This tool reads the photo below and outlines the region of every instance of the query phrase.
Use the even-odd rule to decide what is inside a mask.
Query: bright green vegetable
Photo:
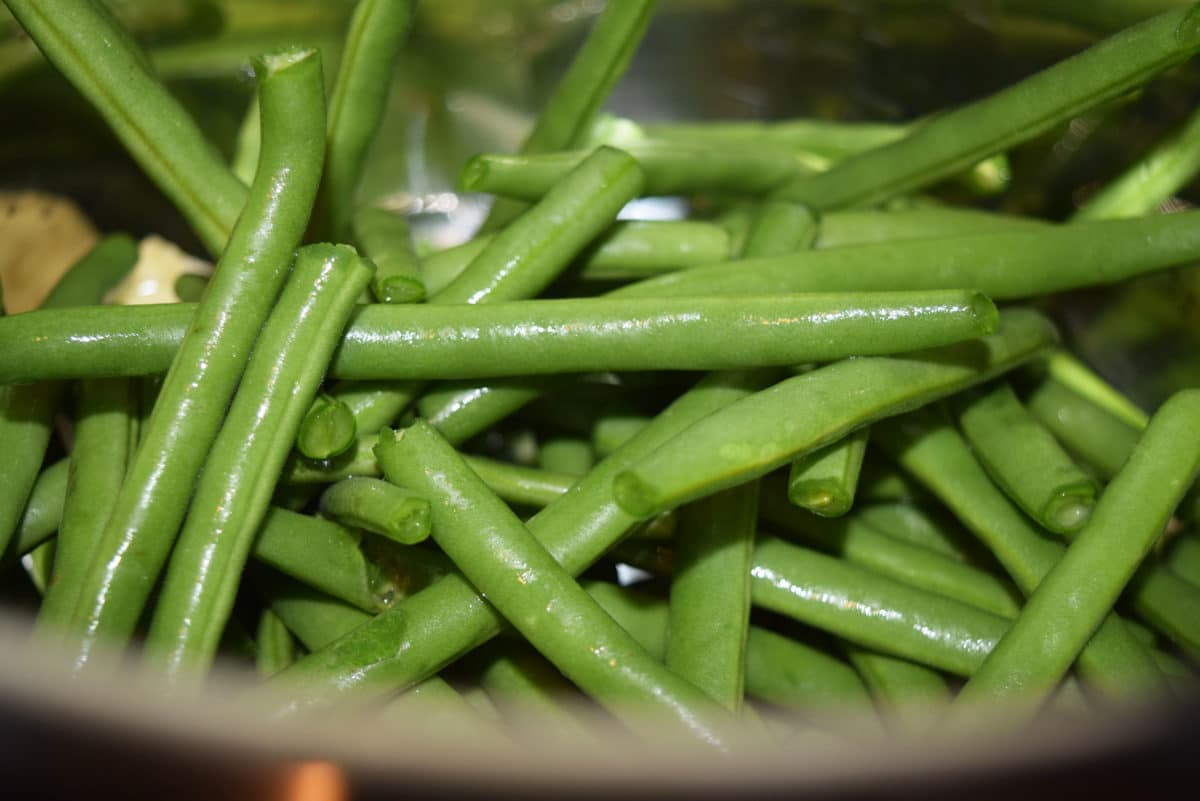
[[[793,460],[788,481],[788,496],[792,503],[824,516],[834,517],[846,514],[853,504],[858,478],[867,444],[869,428],[862,428],[831,444]]]
[[[429,504],[424,498],[378,479],[360,477],[346,479],[327,488],[320,498],[320,513],[344,524],[359,527],[404,544],[414,544],[428,538],[430,526]]]
[[[359,210],[353,217],[354,238],[359,242],[364,255],[372,260],[377,269],[371,282],[372,295],[380,303],[400,303],[419,302],[425,298],[426,290],[417,256],[414,251],[408,226],[403,217],[381,208],[366,207]]]
[[[255,639],[257,650],[256,669],[260,677],[266,678],[278,672],[295,660],[296,646],[291,634],[281,620],[269,609],[265,609],[260,616]]]
[[[40,471],[31,491],[13,540],[11,549],[17,556],[22,556],[51,537],[61,525],[62,514],[67,490],[69,459],[63,458]]]

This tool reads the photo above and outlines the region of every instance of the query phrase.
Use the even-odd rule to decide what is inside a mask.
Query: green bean
[[[831,158],[837,158],[878,147],[902,138],[907,134],[911,126],[887,123],[830,121],[818,119],[791,119],[775,122],[741,121],[671,122],[642,125],[646,137],[685,145],[758,147],[763,146],[782,147],[809,151]]]
[[[590,128],[598,110],[625,71],[647,27],[655,5],[655,0],[618,0],[607,5],[570,65],[543,106],[531,130],[520,148],[522,154],[542,153],[575,146]],[[521,211],[523,204],[496,202],[483,226],[485,232],[503,227]]]
[[[1087,109],[1116,98],[1145,83],[1164,70],[1192,56],[1200,47],[1200,28],[1191,6],[1168,11],[1127,29],[1074,56],[983,99],[922,122],[905,138],[844,159],[827,172],[799,178],[777,191],[778,197],[804,202],[820,210],[855,205],[869,205],[930,184],[964,170],[980,160],[1033,138]]]
[[[84,579],[71,627],[82,634],[75,664],[85,665],[97,640],[120,642],[130,635],[173,544],[194,482],[215,438],[250,349],[283,282],[296,245],[302,236],[319,178],[324,126],[319,54],[314,51],[295,50],[256,59],[263,123],[262,155],[253,188],[208,289],[175,356],[110,519],[97,546],[95,563]]]
[[[859,473],[866,448],[869,428],[862,428],[837,441],[795,459],[791,464],[787,493],[792,503],[824,516],[835,517],[846,514],[853,504]]]
[[[176,296],[181,302],[196,303],[200,301],[209,282],[208,277],[193,273],[186,273],[179,276],[176,280],[173,289]]]
[[[297,437],[296,448],[305,457],[319,461],[330,459],[344,453],[354,446],[356,440],[357,426],[353,412],[343,401],[323,393],[315,401],[301,423]]]
[[[1194,659],[1200,655],[1200,590],[1169,569],[1164,569],[1158,562],[1145,562],[1130,584],[1128,595],[1131,607],[1139,617],[1178,644]]]
[[[56,309],[92,305],[97,303],[130,272],[138,258],[137,243],[127,234],[111,234],[104,237],[78,262],[69,269],[55,285],[41,305],[42,309]]]
[[[856,494],[864,503],[906,506],[912,503],[924,501],[929,495],[915,482],[902,472],[878,458],[873,458],[869,453],[864,460],[861,470]]]
[[[1138,430],[1124,421],[1072,391],[1055,379],[1048,378],[1039,382],[1025,397],[1025,404],[1030,413],[1059,439],[1068,450],[1099,471],[1102,477],[1109,478],[1118,472],[1136,443]]]
[[[598,456],[603,457],[613,453],[643,429],[649,422],[649,417],[633,414],[616,413],[602,417],[596,421],[592,436],[593,446]]]
[[[283,675],[295,681],[290,710],[324,704],[337,694],[359,688],[400,689],[409,686],[501,631],[504,620],[479,597],[474,587],[455,572],[375,618],[361,629],[299,661]],[[582,478],[563,496],[526,522],[530,529],[571,574],[580,572],[611,548],[637,521],[621,511],[611,496],[612,476],[696,420],[741,398],[771,380],[770,372],[716,374],[701,381],[656,418],[644,431]]]
[[[420,421],[390,437],[382,437],[376,453],[387,479],[429,494],[436,541],[489,602],[570,680],[633,727],[641,724],[628,705],[635,702],[670,718],[699,739],[718,747],[722,742],[713,705],[699,690],[662,667],[602,610],[500,500],[490,492],[432,427]]]
[[[705,148],[671,144],[632,143],[620,147],[635,159],[645,174],[644,194],[654,196],[699,194],[713,192],[753,196],[764,194],[812,170],[796,153],[780,149]],[[589,156],[587,149],[528,155],[481,154],[468,161],[460,177],[459,186],[463,191],[487,193],[530,202],[543,198],[556,183]]]
[[[261,613],[255,639],[257,653],[256,670],[260,677],[266,678],[278,672],[294,661],[296,654],[295,643],[284,623],[268,608]]]
[[[989,331],[995,322],[994,305],[978,292],[947,290],[919,293],[816,294],[726,298],[582,298],[491,303],[466,311],[460,306],[375,304],[358,307],[330,368],[332,375],[350,379],[450,379],[617,370],[689,369],[700,370],[790,364],[893,352],[960,341]],[[193,309],[185,303],[157,306],[101,307],[45,313],[31,312],[0,320],[0,381],[65,377],[87,377],[155,373],[166,367]]]
[[[134,444],[129,433],[137,413],[138,387],[129,379],[101,379],[80,383],[69,475],[57,541],[58,545],[50,584],[38,616],[38,626],[42,629],[59,628],[65,625],[78,602],[82,577],[90,568],[98,540],[107,522],[129,465]]]
[[[50,539],[37,546],[21,560],[22,566],[38,594],[44,596],[50,580],[56,549],[56,539]]]
[[[372,268],[349,247],[321,245],[302,247],[279,302],[266,321],[197,484],[181,533],[173,550],[146,642],[147,656],[176,681],[187,671],[210,666],[221,632],[232,609],[238,580],[301,420],[317,391],[326,365],[359,294],[367,287]]]
[[[768,537],[760,536],[755,551],[752,572],[752,597],[754,605],[789,616],[857,644],[965,677],[975,671],[1009,626],[1005,619],[966,604],[918,589],[821,554]]]
[[[812,246],[818,231],[818,222],[807,207],[790,203],[768,202],[760,205],[747,233],[741,252],[741,258],[768,257],[808,249]]]
[[[954,406],[960,427],[975,453],[993,480],[1013,501],[1044,528],[1059,533],[1078,530],[1090,516],[1098,490],[1096,483],[1073,462],[1050,433],[1024,407],[1005,381],[987,390],[968,393],[956,400]]]
[[[429,503],[421,497],[379,479],[359,477],[342,480],[325,490],[320,499],[320,513],[344,524],[362,528],[404,544],[415,544],[429,537],[430,520]]]
[[[736,715],[741,713],[744,688],[745,653],[750,609],[749,569],[758,509],[759,482],[750,483],[694,502],[682,510],[680,532],[676,537],[678,555],[670,592],[669,633],[665,658],[666,666],[688,680]]]
[[[747,635],[744,673],[747,694],[796,711],[811,711],[822,708],[863,708],[870,703],[861,679],[845,662],[825,652],[761,627],[750,626]],[[660,658],[666,655],[669,621],[668,606],[660,600],[637,591],[598,581],[588,581],[583,584],[588,593],[650,653]]]
[[[265,596],[271,609],[303,645],[310,651],[316,651],[372,619],[370,614],[318,591],[300,582],[269,570],[254,570],[253,583]]]
[[[1088,400],[1098,405],[1136,429],[1141,430],[1147,425],[1149,418],[1147,414],[1118,390],[1074,356],[1063,350],[1054,350],[1043,360],[1046,375]]]
[[[590,442],[584,439],[568,437],[551,437],[540,443],[538,451],[538,466],[543,470],[577,476],[585,474],[595,464],[595,455]]]
[[[596,732],[585,725],[585,719],[575,716],[572,706],[579,706],[581,699],[577,690],[542,656],[523,642],[505,638],[497,638],[473,654],[471,661],[477,664],[477,682],[492,699],[503,718],[520,733],[553,730],[555,737],[563,737],[580,745],[595,744]]]
[[[31,491],[13,540],[12,551],[18,556],[23,556],[55,534],[60,526],[67,489],[69,458],[64,458],[53,463],[39,473]]]
[[[815,248],[826,249],[880,242],[892,242],[913,239],[983,234],[1005,230],[1017,230],[1046,229],[1046,223],[1035,219],[962,208],[946,207],[918,208],[909,209],[875,210],[844,210],[821,215]]]
[[[1092,517],[1057,564],[1045,575],[1006,635],[961,692],[955,704],[960,706],[1004,699],[1007,715],[1015,708],[1033,709],[1063,676],[1110,611],[1117,598],[1164,529],[1173,510],[1200,470],[1200,390],[1174,394],[1155,414],[1129,460],[1102,493]]]
[[[950,508],[958,519],[990,549],[1028,599],[1063,556],[1064,547],[1049,540],[1018,511],[990,479],[959,434],[936,414],[917,412],[876,428],[876,441]],[[1116,696],[1162,687],[1163,678],[1147,652],[1115,614],[1105,620],[1079,658],[1079,670],[1096,688]]]
[[[368,150],[383,117],[395,62],[402,46],[414,13],[415,0],[359,0],[352,15],[336,79],[329,102],[325,166],[316,214],[321,235],[339,242],[347,237],[351,223],[355,192],[363,171]]]
[[[1087,286],[1107,284],[1193,262],[1200,256],[1200,234],[1196,234],[1200,211],[1127,220],[1090,222],[1042,229],[1016,229],[977,234],[858,245],[850,247],[798,252],[789,255],[707,266],[659,276],[614,291],[612,296],[725,294],[734,295],[785,292],[873,291],[972,287],[997,300],[1019,299]]]
[[[419,302],[425,298],[426,290],[421,277],[419,262],[413,249],[409,228],[403,217],[381,208],[364,207],[355,213],[353,220],[354,235],[365,253],[376,265],[376,272],[371,283],[372,295],[380,303],[402,303]]]
[[[615,479],[614,494],[623,509],[634,516],[647,517],[709,493],[763,475],[794,458],[840,438],[859,427],[918,406],[994,376],[1030,358],[1054,341],[1055,333],[1047,320],[1031,310],[1011,309],[1002,313],[996,333],[979,340],[899,357],[854,359],[838,362],[786,380],[700,422]]]
[[[218,255],[225,247],[247,196],[246,189],[226,167],[221,158],[180,105],[153,74],[143,53],[103,9],[89,0],[6,0],[10,10],[49,60],[97,110],[135,160],[182,213],[210,252]]]
[[[1200,587],[1200,541],[1194,533],[1186,532],[1172,539],[1166,547],[1163,560],[1163,564],[1172,571],[1195,586]],[[35,485],[34,497],[38,493]]]
[[[1104,219],[1139,216],[1152,213],[1193,178],[1200,169],[1200,112],[1193,112],[1182,125],[1124,172],[1092,195],[1073,214],[1073,220]]]
[[[916,663],[847,644],[845,651],[850,662],[862,677],[881,709],[884,719],[890,723],[892,729],[901,732],[922,732],[930,730],[951,700],[950,688],[939,673]]]
[[[766,492],[763,501],[763,518],[786,532],[797,535],[852,564],[911,585],[979,608],[1006,619],[1014,618],[1020,607],[1020,597],[1010,585],[979,569],[921,547],[896,540],[853,518],[834,520],[823,519],[792,507],[772,492]]]

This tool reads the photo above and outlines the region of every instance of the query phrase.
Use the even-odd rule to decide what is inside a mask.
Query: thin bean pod
[[[715,705],[696,688],[665,669],[602,610],[500,500],[490,492],[432,427],[420,421],[390,437],[382,437],[376,453],[387,479],[429,494],[434,525],[433,537],[464,574],[526,639],[579,687],[632,726],[641,726],[628,704],[633,703],[671,719],[701,741],[720,747],[722,740]]]
[[[64,626],[77,604],[83,575],[90,569],[98,540],[108,520],[130,462],[134,445],[130,432],[136,419],[139,389],[131,379],[100,379],[81,382],[76,412],[70,471],[58,535],[54,567],[47,593],[38,614],[38,627],[42,630]]]
[[[33,486],[14,537],[11,550],[16,556],[23,556],[55,534],[60,526],[67,490],[69,458],[64,458],[53,463],[40,472]]]
[[[922,589],[966,603],[1007,619],[1015,617],[1020,607],[1020,597],[1009,584],[980,569],[927,549],[892,538],[853,518],[834,520],[823,519],[792,507],[772,492],[766,492],[762,503],[764,519],[785,532],[796,535],[856,565]]]
[[[544,470],[578,476],[585,474],[595,464],[595,455],[590,442],[582,438],[568,437],[551,437],[538,444],[538,466]]]
[[[978,292],[947,290],[938,292],[744,297],[734,301],[716,297],[653,299],[580,298],[493,303],[466,310],[461,306],[372,304],[357,308],[329,370],[333,376],[355,380],[480,378],[616,370],[688,369],[703,370],[791,364],[903,351],[961,341],[989,332],[997,319],[993,304]],[[167,366],[194,309],[185,303],[156,306],[98,307],[49,313],[31,312],[0,320],[0,380],[9,381],[63,377],[102,377],[159,372]]]
[[[962,676],[970,676],[1008,628],[1008,622],[981,609],[877,575],[834,558],[761,535],[755,549],[752,573],[752,597],[755,605],[786,615],[859,645]]]
[[[543,153],[577,145],[590,128],[599,109],[627,68],[652,16],[656,0],[617,0],[606,6],[579,51],[545,103],[520,149],[521,154]],[[501,228],[521,212],[525,204],[496,202],[483,225],[484,232]]]
[[[954,405],[960,427],[978,458],[994,481],[1011,499],[1044,528],[1059,533],[1077,530],[1083,526],[1090,515],[1098,490],[1095,481],[1080,469],[1062,449],[1051,433],[1033,418],[1017,398],[1008,383],[1002,382],[985,391],[967,393],[955,400]]]
[[[341,241],[348,235],[353,212],[354,195],[364,168],[367,152],[384,114],[395,61],[401,49],[414,14],[415,0],[358,0],[351,18],[336,79],[329,101],[325,166],[317,208],[318,226],[325,238]]]
[[[345,635],[372,619],[370,614],[316,590],[300,582],[270,570],[254,570],[251,581],[266,599],[271,609],[303,645],[312,652]]]
[[[585,725],[585,719],[576,716],[571,706],[580,707],[583,699],[575,688],[542,656],[523,642],[504,638],[498,638],[472,655],[472,662],[478,660],[477,681],[493,700],[505,721],[521,733],[552,728],[556,737],[577,741],[580,746],[596,743],[595,731]]]
[[[1166,549],[1163,562],[1167,567],[1181,577],[1200,588],[1200,541],[1194,533],[1185,533],[1171,540]],[[35,485],[34,495],[36,496],[37,490]]]
[[[871,205],[964,171],[976,162],[1031,139],[1087,109],[1123,95],[1200,50],[1200,28],[1191,5],[1166,12],[1120,32],[1082,52],[983,99],[923,121],[905,138],[845,159],[826,172],[800,178],[777,191],[778,197],[803,202],[821,210],[856,205]]]
[[[1061,558],[1065,548],[1046,538],[993,484],[960,435],[936,414],[917,412],[876,428],[876,440],[903,466],[918,478],[954,512],[955,516],[990,549],[1028,599]],[[1108,617],[1079,657],[1079,668],[1086,679],[1105,693],[1118,696],[1163,687],[1163,677],[1146,650],[1115,614]]]
[[[500,632],[504,621],[477,593],[470,583],[454,572],[382,614],[348,636],[300,660],[283,674],[295,696],[287,709],[292,710],[328,703],[334,696],[357,688],[402,689],[416,682]],[[577,574],[608,550],[638,521],[621,511],[612,497],[611,486],[613,476],[695,421],[731,403],[768,383],[771,373],[714,374],[680,397],[641,433],[572,486],[570,491],[526,522],[529,528],[570,573]]]
[[[209,287],[174,358],[109,521],[97,546],[96,559],[80,590],[80,602],[70,620],[71,627],[82,635],[75,664],[84,665],[99,639],[119,644],[131,634],[176,537],[194,481],[215,438],[253,343],[283,283],[293,253],[303,233],[319,179],[324,139],[323,90],[318,53],[310,50],[292,50],[256,60],[263,125],[263,148],[256,180]]]
[[[357,438],[357,424],[352,410],[342,400],[323,393],[319,395],[302,421],[297,436],[296,449],[307,458],[320,461],[330,459],[344,453],[354,446]]]
[[[972,287],[997,300],[1019,299],[1088,286],[1108,284],[1194,262],[1200,256],[1199,211],[1127,220],[1089,222],[1070,225],[858,245],[700,267],[648,279],[614,291],[612,296],[721,294],[734,295],[779,292],[877,291]]]
[[[186,520],[171,555],[146,642],[147,658],[163,669],[172,680],[181,680],[186,672],[207,668],[214,658],[220,635],[231,612],[240,576],[296,432],[323,378],[323,373],[356,300],[370,279],[372,268],[349,247],[321,245],[302,248],[278,303],[265,323],[195,489]]]
[[[1097,469],[1103,478],[1110,478],[1118,472],[1133,449],[1138,436],[1138,430],[1126,422],[1074,392],[1055,379],[1048,378],[1039,382],[1023,399],[1029,412],[1072,452],[1089,465]]]
[[[232,157],[230,161],[230,171],[247,187],[253,183],[261,148],[261,120],[259,100],[256,93],[251,98],[239,127]]]
[[[973,549],[970,535],[953,525],[948,521],[932,515],[927,511],[908,503],[887,503],[869,505],[857,510],[853,516],[865,524],[890,537],[931,550],[959,561],[970,561]]]
[[[371,283],[371,291],[377,301],[383,303],[402,303],[419,302],[425,298],[426,291],[417,257],[413,249],[409,228],[403,217],[381,208],[364,207],[355,214],[353,220],[353,232],[365,255],[375,263],[376,271]]]
[[[901,357],[847,359],[786,380],[698,423],[631,469],[617,477],[613,492],[624,510],[636,516],[647,517],[709,493],[763,475],[794,458],[843,437],[858,427],[911,409],[999,374],[1033,357],[1056,338],[1050,322],[1031,310],[1011,309],[1002,313],[996,333],[978,340]],[[738,432],[736,439],[729,438],[730,431]]]
[[[669,609],[669,634],[665,658],[666,666],[694,684],[731,712],[739,714],[742,708],[746,641],[749,623],[750,603],[749,575],[758,511],[759,482],[750,483],[701,499],[683,508],[676,540],[678,553],[671,585]]]
[[[846,514],[853,504],[858,478],[867,444],[869,428],[862,428],[831,444],[815,450],[794,460],[790,469],[787,493],[792,503],[822,516],[835,517]]]
[[[912,239],[982,234],[1006,230],[1046,229],[1047,223],[1036,219],[953,207],[876,210],[845,210],[827,213],[820,217],[818,234],[813,247],[827,249],[879,242],[894,242]]]
[[[789,203],[768,202],[760,205],[746,235],[746,240],[742,247],[741,258],[768,257],[808,249],[813,245],[819,229],[819,223],[807,207]]]
[[[1077,358],[1065,350],[1055,350],[1048,355],[1043,364],[1046,375],[1090,401],[1098,405],[1136,429],[1141,430],[1148,424],[1149,416],[1128,398]]]
[[[1174,394],[1154,416],[1126,465],[1105,488],[1091,519],[1051,571],[1042,579],[1011,628],[956,699],[957,706],[1005,700],[1006,714],[1013,714],[1013,706],[1032,710],[1061,678],[1111,610],[1119,595],[1166,526],[1169,517],[1200,470],[1200,391],[1190,390]]]
[[[323,515],[345,524],[367,530],[404,544],[415,544],[429,537],[430,522],[429,505],[424,498],[381,480],[370,478],[350,478],[328,487],[320,498],[320,510]]]
[[[755,147],[765,145],[811,151],[833,159],[875,148],[903,138],[912,126],[871,122],[848,122],[798,118],[774,122],[742,121],[670,122],[641,125],[646,138],[694,145]]]
[[[188,221],[212,255],[223,252],[247,197],[247,190],[233,174],[184,109],[153,74],[146,57],[129,36],[103,9],[89,0],[5,0],[11,12],[49,60],[97,110],[128,151]]]
[[[781,149],[704,148],[670,144],[661,147],[653,144],[632,143],[621,147],[635,159],[645,174],[644,194],[652,196],[685,195],[712,192],[754,196],[764,194],[812,170],[798,154]],[[530,202],[543,198],[557,182],[588,157],[587,149],[529,155],[484,154],[473,157],[464,168],[458,184],[463,191],[488,193]]]
[[[939,673],[916,663],[848,644],[845,648],[848,659],[863,679],[881,709],[881,714],[895,732],[928,732],[937,722],[952,697],[946,681]]]

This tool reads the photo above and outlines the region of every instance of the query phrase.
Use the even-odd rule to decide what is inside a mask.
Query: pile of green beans
[[[357,1],[338,65],[303,46],[252,56],[258,91],[229,165],[152,71],[132,35],[91,0],[4,1],[52,65],[89,101],[218,262],[212,278],[178,282],[179,303],[104,307],[103,294],[134,266],[134,240],[112,232],[66,272],[39,310],[0,317],[0,568],[37,597],[34,646],[54,647],[76,672],[102,671],[135,648],[145,674],[179,693],[199,692],[217,661],[243,666],[285,716],[350,698],[373,716],[464,720],[498,742],[540,727],[584,747],[613,728],[651,743],[666,729],[711,751],[785,747],[808,727],[859,737],[1026,723],[1059,710],[1100,716],[1111,701],[1165,703],[1192,685],[1200,652],[1200,547],[1193,485],[1200,470],[1200,389],[1183,388],[1148,414],[1059,341],[1050,294],[1123,282],[1200,261],[1200,212],[1156,213],[1200,171],[1196,115],[1063,222],[964,205],[955,177],[1148,83],[1200,50],[1200,6],[1185,5],[1139,22],[991,96],[905,125],[805,120],[638,123],[598,118],[653,18],[653,0],[609,0],[516,154],[479,154],[462,167],[461,189],[501,195],[475,238],[433,253],[408,219],[362,196],[398,57],[420,16],[416,2]],[[690,217],[671,221],[622,219],[632,200],[665,193],[688,199]],[[839,711],[859,721],[853,732],[831,721]]]

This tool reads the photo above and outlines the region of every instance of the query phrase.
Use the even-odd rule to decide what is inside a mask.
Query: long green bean
[[[1086,222],[1077,224],[878,243],[793,253],[789,255],[698,268],[667,274],[615,290],[613,296],[722,294],[732,295],[780,292],[876,291],[972,287],[997,300],[1018,299],[1087,286],[1107,284],[1189,263],[1200,257],[1200,234],[1196,234],[1200,211],[1127,220]]]
[[[690,684],[665,669],[604,612],[499,499],[492,495],[434,428],[420,421],[390,437],[382,437],[376,453],[387,479],[430,494],[435,540],[486,598],[533,645],[578,686],[632,726],[643,725],[629,705],[635,701],[645,710],[668,717],[702,741],[721,746],[720,717],[715,714],[715,704]]]
[[[379,303],[400,303],[419,302],[425,298],[426,290],[417,257],[414,251],[408,226],[403,217],[381,208],[363,207],[353,217],[354,237],[361,247],[365,256],[371,259],[377,268],[371,283],[372,294]]]
[[[6,0],[6,4],[49,61],[91,102],[136,161],[182,213],[213,255],[223,252],[248,193],[181,106],[154,75],[145,56],[129,36],[100,6],[89,0]]]
[[[22,556],[51,537],[61,525],[62,514],[67,490],[69,457],[55,462],[40,472],[33,486],[14,537],[11,549],[17,556]]]
[[[933,183],[963,170],[982,159],[1031,139],[1087,109],[1121,96],[1200,50],[1200,30],[1193,6],[1171,10],[1124,30],[1078,54],[983,99],[924,121],[903,139],[845,159],[827,172],[800,178],[776,192],[780,197],[803,202],[821,210],[854,205],[869,205]]]
[[[1065,447],[1089,465],[1097,469],[1104,478],[1110,478],[1118,472],[1136,443],[1138,430],[1102,407],[1088,401],[1053,378],[1047,378],[1037,383],[1024,399],[1027,409],[1062,442]]]
[[[107,526],[97,546],[96,559],[80,590],[80,602],[71,618],[71,627],[82,635],[75,664],[85,665],[97,641],[122,642],[132,631],[175,538],[194,481],[213,442],[251,346],[283,282],[293,252],[303,232],[318,184],[324,137],[324,121],[319,54],[310,50],[293,50],[256,60],[263,124],[263,151],[253,187],[209,288],[172,363]]]
[[[1011,309],[1002,313],[996,333],[981,339],[906,356],[844,360],[786,380],[696,424],[616,479],[614,493],[622,508],[634,516],[647,517],[713,491],[759,477],[797,457],[884,417],[904,412],[1008,370],[1033,356],[1055,340],[1055,332],[1047,320],[1031,310]]]
[[[788,483],[788,496],[792,503],[824,516],[834,517],[846,514],[853,504],[858,478],[867,444],[869,428],[862,428],[841,439],[798,458],[792,462]]]
[[[183,680],[188,672],[209,667],[214,657],[219,638],[231,611],[240,575],[301,420],[319,387],[323,373],[356,300],[367,285],[373,268],[347,246],[317,245],[302,248],[278,303],[267,319],[196,486],[187,517],[171,555],[146,642],[147,657],[175,680]]]
[[[1044,229],[1047,223],[1031,218],[950,207],[917,208],[908,209],[870,210],[846,210],[827,213],[820,217],[818,234],[814,247],[824,249],[888,241],[893,242],[912,239],[980,234],[1005,230]]]
[[[429,503],[421,497],[386,482],[371,478],[349,478],[329,487],[321,496],[320,509],[322,514],[345,524],[359,527],[387,537],[403,544],[414,544],[429,537]]]
[[[358,307],[329,369],[333,376],[350,379],[447,379],[618,370],[681,369],[703,370],[797,363],[903,351],[961,341],[990,331],[997,317],[991,302],[978,292],[948,290],[917,293],[818,294],[746,297],[733,301],[717,297],[653,299],[582,298],[491,303],[465,311],[461,306],[376,304]],[[103,377],[159,372],[168,366],[194,309],[185,303],[155,306],[99,307],[50,313],[32,312],[0,320],[0,381],[66,377]]]
[[[1161,535],[1169,517],[1200,470],[1200,391],[1190,390],[1173,395],[1154,416],[1127,463],[1105,489],[1090,520],[1055,567],[1042,579],[1011,628],[959,695],[956,704],[967,705],[1004,699],[1007,714],[1013,714],[1013,707],[1035,708],[1068,668],[1103,621],[1142,560]]]

